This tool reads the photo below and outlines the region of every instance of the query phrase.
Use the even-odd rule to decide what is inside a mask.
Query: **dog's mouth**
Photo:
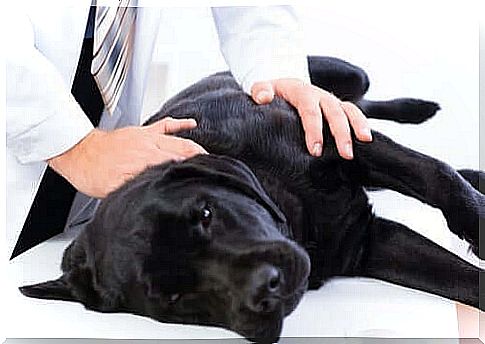
[[[201,285],[193,297],[189,295],[177,302],[182,312],[180,316],[173,318],[172,322],[192,323],[222,327],[236,332],[250,340],[260,342],[273,342],[277,341],[281,333],[284,318],[296,308],[306,290],[310,271],[310,260],[306,252],[295,243],[284,239],[270,242],[264,241],[247,243],[239,242],[240,246],[234,245],[231,250],[216,247],[207,250],[211,255],[198,257],[196,271],[202,272],[199,277]],[[192,318],[185,316],[190,313],[194,308],[197,316]],[[206,315],[201,316],[201,308]]]
[[[266,313],[261,313],[255,314],[251,312],[245,316],[242,317],[241,323],[235,324],[232,329],[252,342],[261,343],[275,343],[279,341],[282,330],[284,318],[290,314],[297,306],[306,290],[307,283],[305,281],[302,286],[284,299],[281,299],[281,303],[272,312]]]
[[[284,316],[275,312],[276,313],[268,314],[264,317],[265,318],[260,320],[257,326],[252,326],[249,328],[240,328],[236,331],[252,342],[261,343],[274,343],[278,342],[281,334],[283,323]]]

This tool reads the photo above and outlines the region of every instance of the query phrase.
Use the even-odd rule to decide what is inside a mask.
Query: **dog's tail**
[[[407,123],[416,124],[421,123],[432,117],[440,108],[439,104],[434,102],[411,98],[400,98],[386,101],[373,101],[362,99],[355,103],[364,113],[369,118],[389,120],[401,123]]]

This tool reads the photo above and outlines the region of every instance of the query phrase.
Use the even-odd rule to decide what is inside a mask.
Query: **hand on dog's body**
[[[305,140],[309,153],[316,157],[320,157],[324,149],[323,126],[323,121],[327,120],[331,133],[335,140],[339,155],[346,159],[353,159],[353,153],[350,126],[355,133],[358,140],[369,143],[372,139],[370,127],[365,116],[359,108],[350,102],[342,102],[333,94],[323,89],[296,79],[277,79],[275,80],[259,82],[254,84],[251,91],[252,97],[257,104],[268,104],[273,100],[275,95],[280,96],[296,108],[300,116],[305,135]]]
[[[165,118],[147,127],[127,127],[108,132],[95,129],[74,147],[62,154],[49,160],[49,164],[54,170],[65,178],[78,190],[87,195],[98,198],[102,198],[148,167],[172,160],[178,161],[199,154],[206,154],[205,149],[193,141],[169,135],[178,132],[195,128],[198,124],[192,119],[181,119]]]

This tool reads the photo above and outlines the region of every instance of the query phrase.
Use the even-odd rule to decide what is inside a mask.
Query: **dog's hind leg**
[[[485,196],[477,190],[450,166],[440,161],[397,144],[385,136],[377,132],[373,132],[373,142],[368,144],[355,141],[355,162],[357,166],[355,176],[362,185],[366,186],[387,188],[415,198],[441,210],[451,231],[469,242],[474,253],[483,259],[485,256],[485,252],[479,253],[479,225],[485,218]]]
[[[411,98],[403,98],[386,101],[373,101],[361,99],[369,88],[369,79],[365,71],[358,67],[340,59],[331,57],[315,56],[309,56],[308,60],[311,83],[334,94],[341,100],[354,102],[369,118],[384,119],[404,123],[421,123],[434,115],[440,109],[437,103]]]
[[[308,60],[311,83],[325,90],[334,94],[340,99],[344,101],[356,101],[362,98],[367,91],[369,86],[369,79],[366,73],[360,68],[345,61],[333,57],[313,56],[309,56]]]
[[[483,310],[485,305],[479,303],[479,284],[480,276],[484,271],[467,262],[428,239],[399,223],[376,217],[369,227],[359,264],[348,275],[375,278],[403,286],[427,292],[466,304]]]

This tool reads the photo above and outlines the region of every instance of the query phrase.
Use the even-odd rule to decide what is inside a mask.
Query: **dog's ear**
[[[58,279],[44,282],[32,285],[24,286],[20,287],[19,289],[22,294],[28,297],[44,299],[60,300],[69,301],[80,301],[72,295],[70,286],[65,280],[63,276]]]
[[[81,301],[79,298],[74,296],[72,283],[70,283],[68,276],[73,269],[77,268],[77,266],[84,263],[85,259],[84,251],[82,250],[80,245],[77,244],[77,240],[74,240],[66,249],[63,256],[62,265],[63,275],[57,279],[44,282],[32,285],[24,286],[20,287],[19,289],[22,294],[28,297],[44,299],[48,299],[70,301]],[[73,253],[82,252],[82,258],[73,259]]]
[[[101,311],[113,311],[117,309],[118,301],[117,295],[108,291],[104,291],[96,290],[93,284],[92,275],[90,270],[82,267],[66,273],[57,279],[31,285],[19,287],[20,292],[25,296],[34,298],[56,300],[81,302],[86,308]]]
[[[79,237],[71,243],[65,251],[62,262],[63,275],[57,279],[31,285],[19,287],[20,292],[27,297],[56,300],[81,302],[86,308],[101,311],[114,311],[118,308],[119,294],[115,291],[109,290],[95,282],[93,267],[86,263],[86,253],[83,246],[79,241]],[[86,232],[82,232],[81,236]]]
[[[169,180],[190,179],[204,179],[204,181],[236,189],[248,196],[254,199],[268,210],[277,221],[285,223],[286,219],[284,215],[273,201],[269,197],[256,177],[249,167],[240,161],[226,156],[214,155],[199,155],[181,163],[173,164],[166,170],[162,179],[158,183],[164,183]]]

